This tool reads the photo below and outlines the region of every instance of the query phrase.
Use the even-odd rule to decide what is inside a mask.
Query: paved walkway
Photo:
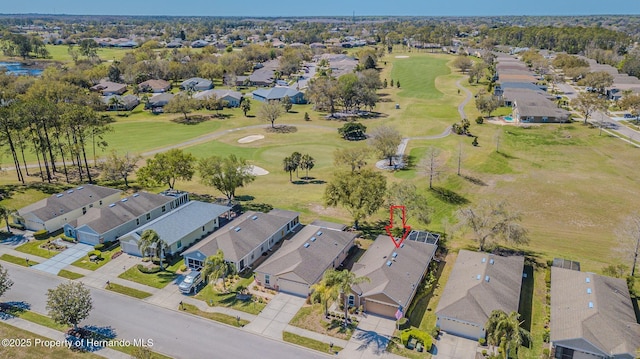
[[[141,263],[141,259],[137,257],[131,256],[126,254],[122,254],[108,263],[94,271],[88,271],[89,273],[84,272],[85,277],[78,279],[87,285],[98,288],[105,288],[107,281],[146,292],[153,294],[157,293],[159,289],[124,279],[118,278],[119,275],[131,267]],[[79,273],[79,268],[70,265],[67,269]]]
[[[64,268],[81,258],[85,256],[94,249],[94,247],[86,244],[79,243],[75,244],[65,244],[67,249],[53,257],[37,265],[33,266],[33,268],[56,275]]]

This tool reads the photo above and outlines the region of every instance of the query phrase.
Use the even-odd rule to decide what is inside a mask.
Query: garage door
[[[365,311],[369,314],[373,314],[381,316],[390,318],[394,318],[396,312],[398,308],[387,305],[380,303],[367,300],[365,303]]]
[[[301,283],[283,279],[278,280],[279,291],[294,295],[303,297],[307,297],[309,293],[309,285],[305,283]]]
[[[121,248],[123,252],[127,253],[132,255],[141,256],[140,252],[136,243],[135,242],[121,241]]]
[[[482,327],[453,319],[447,318],[438,318],[437,325],[444,331],[448,333],[467,338],[475,340],[485,336]]]

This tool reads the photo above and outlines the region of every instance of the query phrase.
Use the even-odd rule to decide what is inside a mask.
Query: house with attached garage
[[[64,191],[22,208],[18,210],[17,214],[12,216],[14,223],[22,225],[27,229],[32,231],[45,230],[52,232],[63,228],[64,224],[74,220],[87,213],[88,210],[95,207],[99,208],[115,202],[119,200],[122,191],[115,189],[88,184],[81,186]]]
[[[551,267],[551,299],[550,342],[555,354],[553,358],[564,359],[592,359],[596,358],[611,359],[636,359],[640,345],[640,329],[625,279],[609,277],[556,267]]]
[[[213,84],[211,80],[207,79],[196,77],[185,80],[181,83],[180,87],[182,90],[201,91],[205,91],[213,88]]]
[[[321,280],[326,270],[338,268],[347,256],[354,243],[357,234],[308,224],[291,238],[284,240],[282,246],[270,257],[255,269],[255,280],[259,285],[306,298],[311,292],[311,286]]]
[[[151,79],[138,84],[138,88],[140,92],[163,93],[168,91],[171,89],[171,85],[168,81],[159,79]]]
[[[117,95],[121,95],[127,91],[127,85],[125,84],[117,83],[109,81],[101,81],[101,82],[89,88],[91,91],[100,92],[104,96]]]
[[[95,207],[88,210],[86,214],[64,225],[64,232],[66,236],[77,239],[79,242],[93,245],[106,242],[114,242],[121,236],[175,209],[189,201],[188,193],[172,190],[156,194],[140,192],[103,207]]]
[[[412,231],[398,248],[388,235],[379,235],[374,242],[353,266],[352,271],[357,277],[368,277],[368,281],[352,286],[352,290],[347,299],[348,305],[357,307],[362,306],[365,313],[394,318],[399,310],[404,313],[413,299],[436,251],[439,235],[427,232],[417,231]]]
[[[230,209],[229,207],[197,201],[190,201],[176,209],[157,218],[120,237],[120,242],[122,250],[126,253],[137,256],[142,256],[138,248],[138,244],[144,231],[150,229],[155,231],[168,247],[166,254],[176,254],[184,250],[199,240],[205,237],[219,227],[220,221],[219,217],[227,215]]]
[[[306,103],[303,93],[297,90],[287,87],[275,87],[271,88],[262,88],[255,90],[252,94],[254,99],[262,102],[277,101],[282,101],[287,95],[293,104],[302,104]]]
[[[520,293],[523,278],[524,256],[513,256],[505,257],[482,252],[476,252],[465,250],[460,250],[453,268],[442,294],[436,310],[437,324],[443,331],[458,336],[476,340],[486,337],[485,325],[490,315],[493,310],[501,310],[508,314],[519,309]]]
[[[214,95],[216,99],[227,101],[227,107],[239,107],[243,97],[242,93],[235,91],[223,89],[216,90],[212,89],[197,93],[193,96],[195,99],[204,100],[209,98]]]
[[[219,230],[209,235],[191,248],[183,253],[184,261],[187,266],[196,271],[202,268],[207,257],[214,255],[219,249],[223,251],[225,261],[233,263],[237,272],[241,271],[250,266],[264,254],[272,248],[288,234],[296,229],[299,225],[299,213],[285,210],[274,209],[267,213],[249,211],[238,216]]]

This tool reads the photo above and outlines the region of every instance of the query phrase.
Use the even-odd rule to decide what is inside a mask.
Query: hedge
[[[400,336],[402,343],[406,346],[410,338],[412,337],[416,338],[419,343],[420,341],[428,352],[431,349],[432,343],[432,338],[427,332],[420,330],[416,328],[405,329],[405,330],[401,331]]]
[[[137,268],[140,272],[148,274],[152,274],[157,273],[161,271],[161,268],[158,266],[154,266],[150,268],[147,267],[141,264],[139,264],[138,263]]]
[[[407,329],[409,326],[409,322],[407,318],[405,317],[401,317],[397,322],[398,329],[403,330],[403,329]]]
[[[69,237],[65,235],[61,235],[60,238],[64,241],[73,243],[77,243],[77,240],[75,238]]]
[[[9,227],[16,229],[24,230],[25,228],[26,227],[22,224],[14,223],[9,223]]]
[[[46,229],[35,231],[33,235],[35,239],[39,240],[44,239],[48,237],[49,233]]]

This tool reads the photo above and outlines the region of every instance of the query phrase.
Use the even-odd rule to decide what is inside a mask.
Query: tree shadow
[[[361,237],[365,239],[375,240],[378,235],[385,234],[385,226],[389,224],[387,220],[379,220],[372,223],[367,222],[363,222],[359,224],[358,230],[361,234]]]
[[[470,203],[470,201],[464,197],[451,190],[445,188],[439,187],[433,187],[430,191],[435,197],[442,201],[446,203],[457,205],[462,205]]]
[[[255,197],[250,195],[239,195],[241,196],[237,196],[234,198],[238,201],[251,201],[255,199]]]
[[[297,132],[297,128],[296,126],[282,125],[277,125],[279,126],[272,127],[268,127],[266,128],[266,132],[273,133],[279,133],[284,134],[289,133],[293,133]]]
[[[249,118],[255,118],[256,116],[257,115],[247,114],[246,117]]]
[[[367,350],[367,348],[372,351],[377,355],[384,353],[389,342],[391,338],[381,335],[374,331],[359,331],[355,336],[357,340],[361,342],[360,346],[356,349],[359,351]]]
[[[22,313],[31,309],[31,305],[29,303],[22,301],[12,301],[8,302],[0,303],[0,320],[6,320],[17,317],[21,313]]]
[[[519,308],[519,313],[520,313],[522,322],[521,326],[528,331],[531,331],[533,307],[534,277],[534,267],[531,265],[525,265],[523,275],[521,288]]]
[[[476,177],[471,176],[467,175],[461,175],[462,178],[473,184],[480,186],[487,186],[487,183]]]
[[[212,117],[208,116],[197,115],[194,115],[190,116],[186,117],[188,118],[181,117],[170,120],[175,123],[187,125],[196,125],[203,122],[207,121]]]
[[[12,246],[17,246],[25,243],[29,241],[28,237],[27,239],[23,234],[16,234],[10,233],[0,232],[0,244],[2,244]]]
[[[507,159],[520,159],[517,157],[504,152],[497,152],[497,154]]]
[[[71,349],[86,352],[95,352],[104,348],[105,346],[108,347],[110,341],[117,337],[115,330],[109,326],[102,327],[96,326],[84,326],[77,329],[70,329],[65,335],[65,339],[69,344]]]

